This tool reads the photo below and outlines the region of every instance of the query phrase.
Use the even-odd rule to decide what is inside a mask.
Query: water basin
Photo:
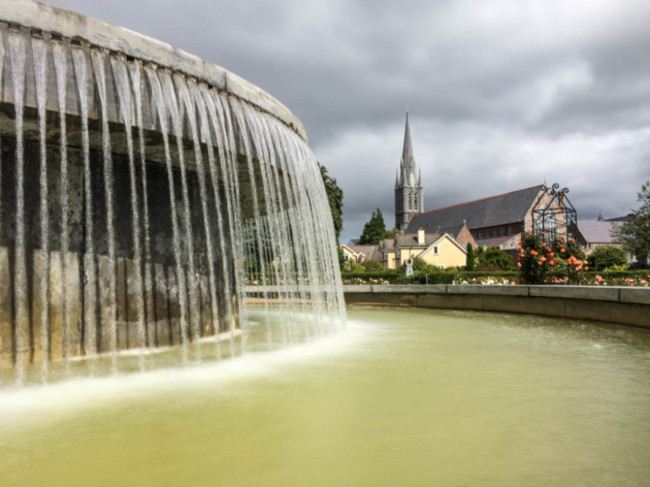
[[[647,447],[650,442],[650,332],[640,329],[553,318],[457,311],[351,308],[348,329],[318,341],[279,351],[253,353],[234,359],[136,374],[120,374],[6,391],[0,397],[0,476],[3,485],[20,486],[46,485],[273,486],[589,485],[643,485],[650,476]]]

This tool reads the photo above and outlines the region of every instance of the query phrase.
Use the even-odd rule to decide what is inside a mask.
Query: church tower
[[[416,163],[414,159],[407,112],[403,150],[403,154],[401,159],[399,172],[396,176],[395,187],[395,228],[400,231],[404,231],[407,227],[413,216],[424,211],[423,198],[423,193],[421,181],[421,173],[416,171]]]

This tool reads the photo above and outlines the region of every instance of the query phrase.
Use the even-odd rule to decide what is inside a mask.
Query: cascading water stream
[[[133,95],[135,106],[135,120],[138,130],[138,140],[140,163],[141,195],[142,207],[142,232],[144,236],[144,263],[143,267],[144,277],[144,288],[143,292],[151,293],[153,289],[153,283],[151,267],[151,246],[147,181],[146,156],[145,141],[144,134],[142,90],[142,68],[141,64],[138,60],[134,60],[128,67],[133,87]],[[145,299],[145,318],[154,316],[153,301],[150,297]],[[154,339],[146,334],[146,324],[145,327],[145,346],[155,342]]]
[[[132,91],[130,84],[128,71],[125,56],[110,58],[117,85],[120,102],[120,110],[122,121],[125,127],[125,133],[127,142],[130,201],[132,212],[133,263],[135,268],[135,302],[137,323],[138,345],[143,352],[146,345],[146,339],[144,293],[144,281],[142,273],[141,229],[140,218],[140,206],[138,198],[136,170],[135,163],[133,137],[132,138],[133,114]],[[140,353],[140,370],[144,369],[144,354]]]
[[[157,70],[145,67],[152,91],[152,107],[154,107],[160,124],[164,147],[164,153],[169,192],[172,230],[172,242],[175,261],[177,289],[177,296],[180,308],[180,334],[183,353],[183,360],[185,364],[189,361],[187,341],[188,335],[188,306],[185,292],[183,263],[177,212],[176,193],[174,182],[174,176],[168,134],[169,130],[167,108],[163,96],[163,89],[159,79]]]
[[[49,199],[48,176],[46,134],[47,73],[46,67],[47,57],[47,49],[49,45],[49,35],[42,39],[32,38],[32,47],[38,115],[40,147],[40,177],[39,181],[40,193],[40,272],[41,279],[39,284],[41,308],[40,314],[41,348],[44,355],[42,361],[42,382],[47,381],[49,359],[46,354],[49,349],[49,335],[48,331],[49,317],[49,232]]]
[[[102,145],[105,206],[108,255],[108,304],[106,320],[108,324],[110,348],[113,370],[117,370],[116,354],[118,345],[117,326],[117,266],[115,250],[114,211],[114,196],[113,165],[111,149],[111,140],[108,121],[108,112],[106,77],[106,52],[103,50],[91,49],[91,58],[97,84],[97,91],[100,101],[102,140]]]
[[[88,58],[86,49],[78,48],[72,48],[72,55],[74,68],[78,89],[78,95],[80,111],[81,137],[81,145],[83,165],[83,202],[84,224],[83,246],[84,250],[81,261],[83,265],[82,277],[88,285],[84,286],[83,309],[83,319],[85,335],[84,346],[85,351],[92,356],[97,353],[97,317],[96,313],[97,301],[97,292],[95,284],[97,280],[97,273],[94,249],[94,236],[92,170],[90,162],[90,152],[88,122]]]
[[[0,21],[0,96],[14,126],[0,122],[0,135],[11,147],[1,153],[0,180],[12,178],[12,187],[0,183],[0,258],[4,287],[0,284],[0,303],[9,295],[11,307],[0,308],[0,363],[13,365],[15,382],[44,382],[84,370],[92,375],[159,367],[176,344],[182,364],[296,344],[338,328],[344,317],[333,232],[317,163],[304,142],[287,125],[246,101],[187,74],[94,45],[41,31],[3,26]]]
[[[68,73],[67,66],[69,47],[69,42],[55,42],[53,49],[53,59],[56,78],[57,96],[59,115],[59,124],[60,138],[59,142],[60,158],[60,185],[59,192],[61,213],[60,228],[60,252],[62,303],[62,356],[68,366],[70,339],[70,315],[71,315],[68,280],[69,256],[69,192],[67,131],[66,118],[67,77]]]
[[[17,381],[20,385],[24,380],[25,355],[27,344],[25,329],[17,329],[23,327],[28,318],[27,287],[27,276],[25,248],[25,224],[24,151],[23,129],[25,76],[26,36],[23,31],[9,32],[9,47],[11,62],[14,102],[16,118],[16,230],[14,254],[15,263],[14,274],[15,315],[17,332],[15,336]]]

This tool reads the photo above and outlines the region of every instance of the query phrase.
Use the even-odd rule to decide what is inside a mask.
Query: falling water
[[[92,284],[84,286],[83,309],[83,318],[85,334],[84,350],[92,355],[97,353],[97,319],[96,315],[97,297],[95,282],[97,274],[94,251],[94,237],[92,175],[92,169],[90,163],[90,154],[88,124],[88,71],[87,50],[73,47],[72,54],[77,85],[81,120],[81,138],[83,165],[83,184],[84,236],[84,253],[82,257],[83,269],[82,275],[85,283]]]
[[[56,42],[53,48],[53,54],[57,91],[57,99],[59,112],[60,150],[60,187],[59,191],[61,212],[60,231],[61,242],[60,247],[62,305],[62,355],[67,364],[69,356],[70,336],[70,328],[69,321],[71,312],[70,305],[68,280],[69,232],[69,192],[67,131],[66,120],[67,66],[69,43],[65,40],[64,43]]]
[[[181,93],[190,127],[194,148],[195,160],[199,184],[199,190],[206,247],[211,308],[211,319],[213,330],[218,331],[218,326],[217,322],[218,312],[214,256],[214,246],[211,228],[212,219],[209,213],[208,206],[208,195],[206,181],[206,173],[203,162],[203,158],[199,136],[195,107],[195,102],[200,95],[198,95],[198,89],[195,83],[191,84],[192,92],[192,96],[183,78],[179,76],[175,79],[177,87]]]
[[[26,37],[24,31],[9,32],[9,46],[11,61],[12,78],[14,93],[14,102],[16,117],[16,222],[14,283],[16,331],[15,337],[17,381],[22,384],[24,377],[25,353],[27,345],[25,324],[28,318],[27,287],[25,244],[25,224],[24,149],[23,131],[24,115],[25,61],[26,48],[25,43]]]
[[[183,238],[185,250],[184,255],[186,259],[188,277],[187,282],[179,280],[180,292],[188,291],[189,301],[189,307],[188,312],[190,320],[190,332],[193,340],[197,340],[199,336],[198,293],[198,287],[195,281],[196,277],[193,234],[190,212],[190,205],[186,164],[184,155],[182,106],[179,104],[177,94],[169,70],[164,70],[159,74],[162,79],[164,101],[169,109],[173,131],[175,135],[178,154],[178,162],[181,172],[181,184],[182,218],[184,234]],[[185,272],[180,272],[181,277],[185,277]]]
[[[156,69],[146,68],[147,73],[152,91],[152,104],[155,108],[160,125],[163,139],[165,162],[167,173],[170,202],[173,253],[175,258],[176,276],[178,289],[177,294],[180,310],[180,332],[183,354],[183,362],[187,363],[188,359],[187,340],[188,335],[187,306],[187,301],[185,293],[183,262],[177,211],[176,192],[174,184],[174,173],[168,135],[168,121],[167,107],[163,100],[163,89]]]
[[[30,364],[39,362],[40,380],[46,382],[62,369],[54,364],[61,359],[68,374],[85,355],[92,374],[105,370],[94,365],[108,361],[111,371],[134,369],[119,357],[130,348],[141,370],[158,363],[151,354],[178,344],[182,363],[295,344],[340,327],[345,315],[332,225],[317,163],[304,142],[289,127],[252,104],[186,74],[92,45],[25,29],[0,27],[0,89],[7,86],[15,113],[10,140],[15,146],[15,157],[7,162],[16,168],[2,171],[15,177],[15,192],[2,193],[0,207],[16,224],[0,226],[0,241],[12,243],[8,258],[12,270],[9,350],[5,341],[0,341],[0,364],[9,357],[20,383],[38,374]],[[2,79],[6,56],[11,73]],[[212,339],[215,348],[206,347],[204,339]]]
[[[151,268],[151,247],[148,199],[146,161],[146,154],[143,124],[142,101],[142,84],[141,63],[135,59],[129,66],[129,72],[132,82],[135,107],[135,119],[138,130],[138,140],[140,163],[141,196],[143,217],[144,251],[144,257],[145,263],[143,268],[144,276],[144,291],[148,291],[150,296],[153,287]],[[145,300],[145,319],[154,317],[153,303],[153,299],[150,297]],[[145,336],[145,345],[151,344],[155,341]]]
[[[47,170],[46,121],[47,83],[46,57],[49,44],[49,35],[43,39],[33,38],[32,42],[36,95],[38,110],[40,153],[40,229],[41,233],[40,246],[41,267],[40,272],[41,279],[39,284],[40,290],[41,314],[40,320],[41,334],[41,349],[43,354],[42,363],[42,380],[47,381],[49,359],[47,355],[49,348],[49,236],[49,198]]]
[[[144,286],[142,274],[141,235],[140,216],[132,131],[133,119],[132,89],[130,85],[125,56],[111,58],[113,69],[115,75],[120,102],[120,111],[122,120],[124,124],[127,144],[130,188],[130,200],[132,211],[133,261],[135,268],[135,298],[139,347],[143,352],[146,345],[146,338],[144,300]],[[144,354],[140,353],[140,368],[144,370]]]

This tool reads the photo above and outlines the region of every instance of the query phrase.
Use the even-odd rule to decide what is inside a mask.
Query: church
[[[469,242],[473,245],[491,247],[514,253],[520,240],[521,234],[525,232],[543,235],[550,240],[556,237],[566,237],[576,232],[577,215],[567,196],[568,189],[560,188],[558,184],[548,187],[543,184],[453,205],[429,211],[424,211],[421,171],[417,168],[411,138],[408,116],[407,114],[402,156],[395,184],[395,227],[406,234],[415,234],[423,229],[426,234],[449,234],[456,238],[466,229],[471,235],[471,240],[466,235],[461,239],[463,244]]]

